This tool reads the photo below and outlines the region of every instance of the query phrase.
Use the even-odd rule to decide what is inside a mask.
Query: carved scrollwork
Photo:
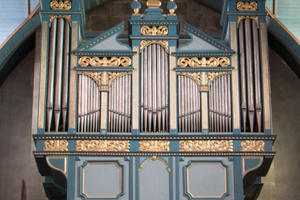
[[[180,149],[181,152],[195,152],[199,151],[210,152],[219,152],[228,151],[232,152],[233,150],[233,141],[231,140],[182,140],[184,141],[179,141]]]
[[[104,140],[77,140],[76,143],[76,150],[79,151],[90,151],[109,152],[129,152],[130,150],[130,142],[128,141],[122,141]]]
[[[152,44],[158,44],[162,46],[165,50],[166,51],[168,51],[168,41],[166,40],[142,40],[140,43],[140,48],[141,50],[148,46]]]
[[[71,3],[72,5],[71,1],[65,0],[67,1],[61,1],[53,0],[50,2],[50,6],[51,10],[70,10],[71,8]]]
[[[66,140],[45,140],[44,143],[44,150],[47,151],[68,151],[68,141]]]
[[[138,169],[140,173],[142,171],[143,167],[144,166],[146,162],[151,161],[149,160],[153,161],[157,160],[163,163],[166,167],[167,172],[170,173],[171,169],[169,167],[167,162],[163,159],[156,156],[152,156],[151,158],[147,158],[143,161]]]
[[[168,33],[168,27],[166,26],[157,26],[159,27],[155,26],[150,27],[148,26],[142,26],[141,29],[141,34],[144,35],[167,35]]]
[[[78,62],[79,66],[84,67],[92,66],[93,67],[109,66],[110,67],[118,67],[120,66],[127,67],[131,65],[131,59],[128,57],[111,57],[110,59],[106,57],[101,58],[97,57],[91,57],[83,56],[85,57],[81,57]]]
[[[265,151],[265,142],[262,140],[243,140],[245,141],[241,141],[242,152],[243,151],[249,151],[260,152]]]
[[[102,75],[101,77],[101,72],[82,72],[78,74],[82,74],[87,76],[94,80],[98,86],[101,86],[101,81]]]
[[[179,67],[220,67],[218,66],[223,67],[230,66],[230,59],[227,57],[221,57],[217,58],[213,57],[206,59],[208,58],[201,57],[203,58],[197,58],[195,57],[191,58],[183,57],[178,59],[177,63]]]
[[[257,2],[251,1],[253,2],[243,2],[239,1],[241,2],[237,2],[236,7],[237,5],[237,10],[242,11],[256,11],[257,9]]]
[[[168,141],[160,141],[154,140],[152,141],[140,141],[139,144],[139,148],[141,152],[168,152],[170,149],[169,144],[171,143]]]

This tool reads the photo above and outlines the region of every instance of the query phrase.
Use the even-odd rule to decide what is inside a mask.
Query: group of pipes
[[[197,82],[190,77],[183,75],[178,75],[178,80],[177,78],[178,86],[178,131],[181,132],[201,132],[201,96]]]
[[[108,109],[109,115],[108,113],[109,118],[108,123],[108,131],[111,132],[131,132],[131,78],[132,74],[124,74],[122,75],[117,77],[113,80],[112,81],[109,90],[109,105]]]
[[[259,43],[259,38],[257,24],[255,20],[247,18],[247,19],[241,21],[239,25],[239,54],[240,78],[241,100],[242,124],[242,130],[245,132],[261,132],[262,128],[262,102],[261,75]]]
[[[141,83],[140,87],[141,91],[141,103],[140,126],[141,132],[167,132],[169,128],[168,123],[169,125],[168,100],[169,102],[168,95],[169,91],[168,90],[168,57],[166,52],[164,48],[157,44],[151,44],[143,49],[141,53]]]
[[[88,76],[83,74],[79,74],[78,79],[78,102],[77,113],[78,111],[77,120],[77,131],[80,132],[99,132],[100,130],[100,98],[100,93],[99,88],[97,84],[93,79]]]
[[[47,103],[47,119],[46,121],[47,131],[66,131],[67,127],[68,101],[68,93],[69,71],[70,37],[70,26],[68,22],[63,18],[54,18],[51,24],[50,30],[49,45],[48,64]]]
[[[232,123],[231,106],[231,78],[229,73],[221,73],[221,74],[217,76],[212,80],[210,81],[209,88],[209,105],[210,131],[213,132],[231,132],[232,130],[231,121]]]

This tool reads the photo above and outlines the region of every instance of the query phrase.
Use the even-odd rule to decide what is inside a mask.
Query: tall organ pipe
[[[261,93],[260,73],[259,60],[259,43],[257,25],[256,23],[253,19],[252,21],[252,28],[253,40],[254,66],[255,84],[255,100],[256,114],[257,122],[258,132],[261,132],[261,127],[262,121],[261,123],[262,116],[262,112]]]
[[[246,19],[245,22],[245,31],[246,51],[246,58],[247,78],[247,86],[248,114],[249,119],[250,131],[253,132],[254,126],[254,114],[255,110],[254,105],[254,97],[253,78],[253,62],[252,47],[251,28],[251,23],[250,19]]]
[[[56,39],[57,19],[55,18],[52,23],[51,26],[50,38],[49,55],[48,74],[48,79],[47,98],[47,130],[50,131],[51,129],[52,120],[53,112],[54,85],[55,65],[55,55],[56,43]]]
[[[69,23],[65,21],[65,26],[64,31],[65,29],[64,36],[64,52],[63,71],[62,96],[62,117],[63,131],[66,131],[67,118],[68,104],[68,90],[69,72],[69,62],[70,44],[70,27]]]

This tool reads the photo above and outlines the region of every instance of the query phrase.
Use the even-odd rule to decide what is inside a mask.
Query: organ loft
[[[256,199],[262,187],[261,177],[266,175],[275,154],[272,148],[275,137],[272,133],[270,95],[270,88],[265,0],[248,1],[230,0],[224,1],[221,22],[223,29],[221,38],[213,37],[178,19],[176,13],[177,5],[175,0],[164,0],[132,1],[130,19],[92,38],[86,37],[84,26],[86,22],[84,5],[81,0],[41,1],[41,60],[39,78],[39,84],[37,132],[33,136],[37,148],[33,153],[41,175],[45,177],[43,185],[49,199],[70,200],[95,199],[146,200],[181,200],[204,199],[245,200]]]

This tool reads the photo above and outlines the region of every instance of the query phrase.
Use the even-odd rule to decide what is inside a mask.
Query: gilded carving
[[[64,18],[71,26],[71,15],[51,15],[50,18],[50,25],[51,23],[54,19],[60,18]]]
[[[66,140],[45,140],[44,143],[44,150],[47,151],[68,151],[68,141]]]
[[[209,82],[213,80],[217,77],[225,74],[230,74],[227,72],[209,72],[208,74],[208,78]]]
[[[207,85],[208,83],[208,79],[207,74],[208,73],[202,72],[200,77],[201,83],[201,85]]]
[[[168,33],[168,27],[166,26],[157,26],[159,27],[155,26],[150,27],[148,26],[142,26],[141,29],[141,34],[144,35],[167,35]]]
[[[191,58],[183,57],[178,59],[177,63],[179,67],[220,67],[218,66],[223,67],[230,66],[230,59],[227,57],[221,57],[217,58],[213,57],[207,59],[206,57],[198,58],[195,57]]]
[[[265,142],[262,140],[245,140],[241,141],[242,152],[243,151],[249,151],[260,152],[265,151]]]
[[[245,19],[251,19],[255,21],[258,26],[258,17],[256,16],[238,16],[238,23],[239,25],[241,21]]]
[[[151,161],[149,160],[153,161],[157,160],[162,162],[166,167],[166,169],[168,172],[169,174],[171,170],[169,167],[167,162],[163,159],[156,156],[152,156],[151,158],[146,158],[141,164],[139,168],[138,167],[139,172],[141,172],[143,167],[147,161]]]
[[[200,73],[198,72],[191,72],[193,73],[189,72],[186,72],[182,73],[178,73],[178,75],[185,76],[190,78],[194,80],[197,84],[198,86],[200,83]]]
[[[118,67],[120,66],[127,67],[131,65],[131,58],[127,57],[111,57],[110,59],[106,57],[101,58],[97,57],[91,57],[83,56],[85,57],[81,57],[78,62],[79,66],[84,67],[92,66],[93,67],[109,66],[110,67]]]
[[[122,76],[124,76],[131,73],[126,72],[109,72],[109,84],[111,84],[113,80]]]
[[[71,1],[65,0],[67,1],[61,1],[53,0],[50,2],[50,6],[51,10],[70,10],[71,8],[71,3],[72,5]]]
[[[95,81],[98,86],[102,85],[101,84],[101,72],[82,72],[81,74],[85,75],[89,77]]]
[[[147,0],[147,4],[146,2],[147,7],[160,7],[161,5],[161,1],[159,0]]]
[[[237,2],[236,7],[237,5],[237,10],[242,11],[256,11],[257,9],[257,2],[251,1],[253,2],[243,2],[239,1],[241,2]]]
[[[140,48],[141,50],[145,48],[145,47],[150,45],[153,44],[158,44],[162,46],[164,48],[165,48],[166,51],[168,51],[168,41],[166,40],[142,40],[140,43]]]
[[[215,152],[228,151],[232,152],[233,150],[233,141],[231,140],[181,140],[183,141],[179,141],[179,147],[181,152],[195,152],[200,151],[211,152]]]
[[[129,152],[130,150],[130,142],[126,140],[126,141],[105,140],[77,140],[76,143],[76,150],[79,151],[90,151],[109,152]]]
[[[140,141],[139,144],[139,150],[142,152],[168,152],[170,149],[169,145],[170,143],[169,141],[165,141],[151,140],[147,140],[143,141]]]

